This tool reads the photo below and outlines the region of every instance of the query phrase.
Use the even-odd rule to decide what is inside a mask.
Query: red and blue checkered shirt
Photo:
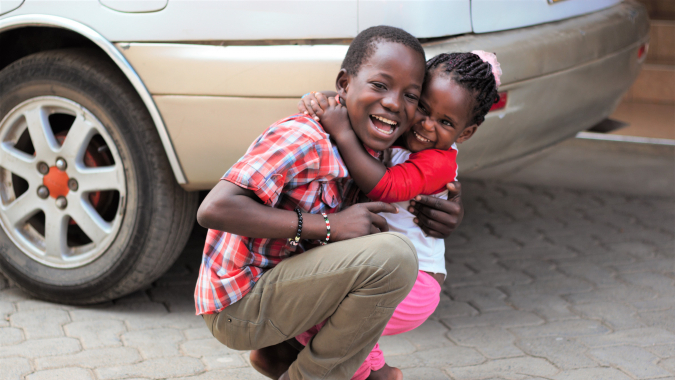
[[[307,213],[332,213],[337,211],[342,202],[343,196],[352,182],[336,147],[329,141],[329,136],[317,122],[303,115],[295,115],[274,123],[251,145],[245,155],[225,173],[222,179],[254,192],[265,205],[293,211],[296,207]],[[196,315],[216,313],[244,297],[263,273],[294,253],[303,251],[307,246],[302,244],[296,249],[289,244],[287,239],[250,238],[216,230],[208,230],[200,271],[195,291]]]

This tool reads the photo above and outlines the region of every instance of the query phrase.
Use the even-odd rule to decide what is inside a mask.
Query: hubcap
[[[121,158],[111,136],[98,119],[81,105],[61,97],[45,96],[25,101],[10,111],[0,123],[0,225],[18,248],[32,259],[52,267],[63,268],[77,268],[93,261],[106,251],[117,235],[124,215],[123,205],[126,194],[126,180]]]

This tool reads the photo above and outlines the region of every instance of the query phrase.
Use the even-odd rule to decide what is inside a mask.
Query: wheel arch
[[[4,51],[0,59],[0,70],[17,60],[25,56],[42,51],[62,48],[79,47],[88,47],[100,50],[111,60],[127,79],[141,98],[153,121],[176,180],[181,185],[187,184],[187,180],[183,171],[161,115],[152,97],[138,74],[118,49],[109,41],[99,33],[87,26],[75,21],[62,17],[47,15],[22,15],[0,19],[0,51]],[[15,38],[22,35],[26,38]]]

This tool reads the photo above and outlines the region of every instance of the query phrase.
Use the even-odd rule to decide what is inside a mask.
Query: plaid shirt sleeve
[[[251,145],[245,155],[228,170],[222,178],[243,188],[253,191],[264,204],[270,206],[276,206],[285,183],[292,180],[303,182],[310,182],[318,176],[330,177],[331,172],[339,169],[335,163],[325,163],[326,159],[330,159],[331,155],[322,154],[326,149],[330,149],[330,144],[326,135],[316,129],[297,119],[288,119],[272,126]],[[301,173],[303,178],[294,178]]]

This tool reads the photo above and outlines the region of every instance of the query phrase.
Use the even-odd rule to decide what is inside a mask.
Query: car
[[[181,252],[193,227],[200,191],[209,190],[261,132],[274,121],[295,112],[299,97],[311,90],[331,89],[350,40],[361,30],[381,23],[403,28],[422,40],[428,58],[442,52],[480,50],[496,52],[504,72],[499,100],[473,139],[460,147],[459,164],[464,173],[532,153],[570,137],[607,118],[636,77],[645,58],[649,35],[649,22],[645,8],[633,0],[525,0],[383,1],[357,0],[312,2],[284,1],[79,0],[74,1],[0,0],[0,270],[14,283],[31,294],[56,302],[90,304],[114,299],[149,285],[167,270]]]

